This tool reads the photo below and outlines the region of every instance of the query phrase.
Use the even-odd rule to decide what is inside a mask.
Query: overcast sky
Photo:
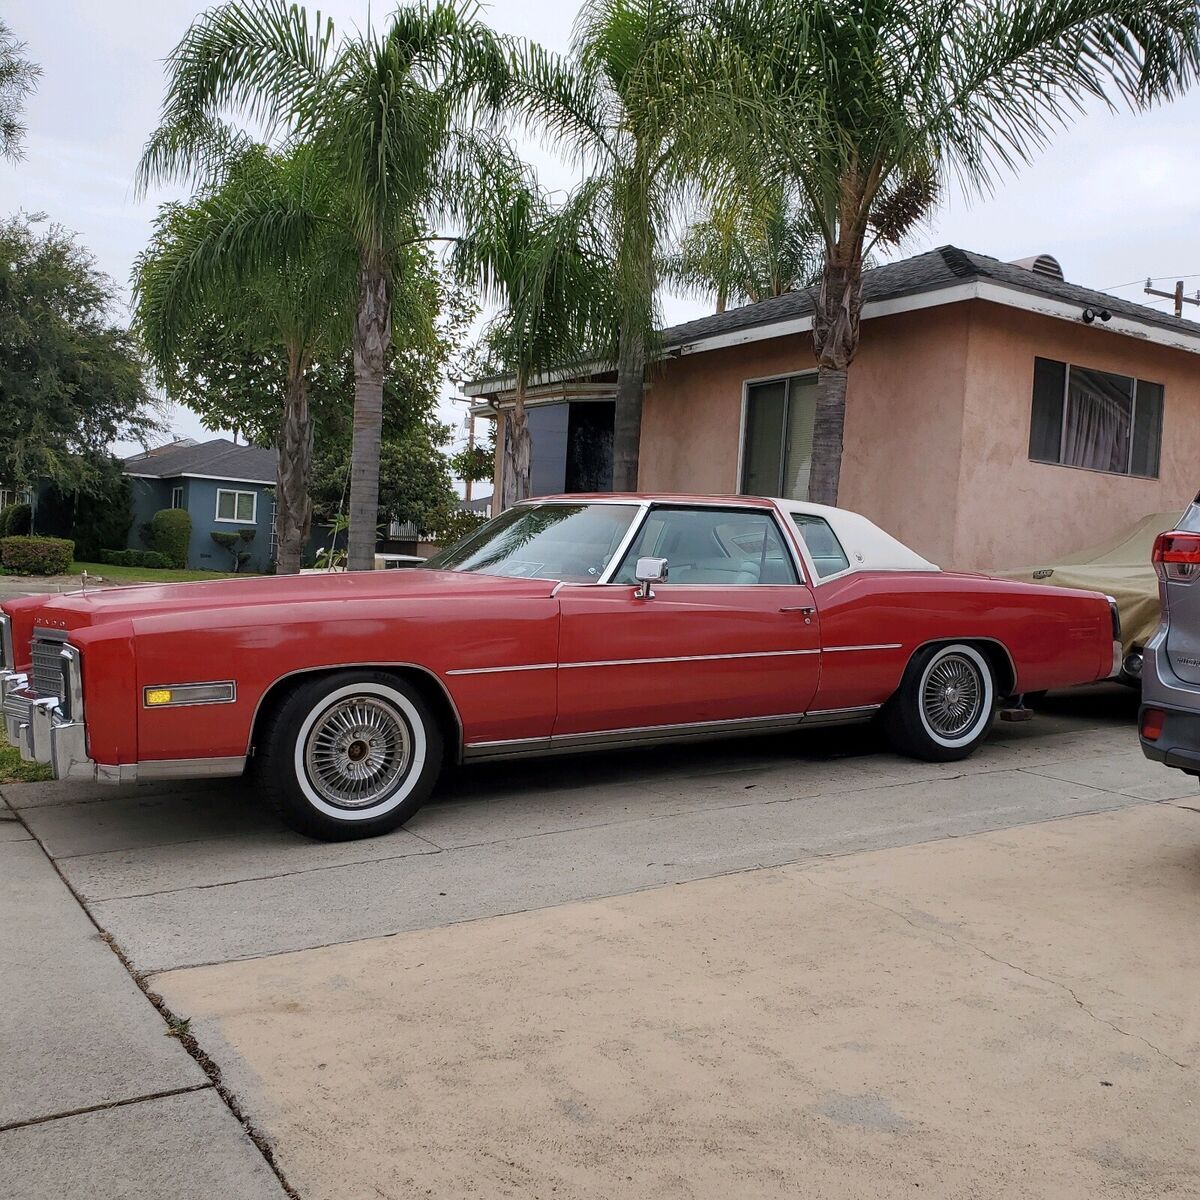
[[[184,0],[4,0],[5,18],[44,72],[38,92],[27,105],[27,160],[14,166],[0,161],[0,213],[40,211],[76,232],[97,257],[100,267],[125,288],[135,254],[144,246],[159,194],[136,202],[131,182],[141,147],[156,121],[163,85],[162,61],[205,4]],[[1069,280],[1168,308],[1141,295],[1142,280],[1151,275],[1168,291],[1181,276],[1192,295],[1200,284],[1200,247],[1196,217],[1200,210],[1199,91],[1176,105],[1138,116],[1096,111],[1057,138],[1051,150],[985,201],[951,196],[936,218],[906,249],[912,253],[948,243],[1008,260],[1048,251],[1058,257]],[[574,12],[572,0],[497,0],[485,10],[490,23],[505,33],[535,38],[552,48],[565,49]],[[358,0],[334,0],[319,7],[345,30],[365,23],[369,5]],[[173,410],[169,416],[175,436],[209,436],[187,410]],[[668,298],[667,319],[681,321],[706,310],[694,301]],[[568,184],[569,174],[540,153],[534,157],[549,186]],[[444,405],[446,420],[461,420],[462,410]],[[376,21],[390,7],[375,3]]]

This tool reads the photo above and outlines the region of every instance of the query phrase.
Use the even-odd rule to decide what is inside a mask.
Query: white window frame
[[[172,487],[171,500],[171,509],[182,509],[184,506],[183,497],[184,499],[184,489],[181,485]]]
[[[257,509],[258,493],[254,491],[243,491],[231,489],[217,489],[214,520],[219,523],[246,525],[257,525]],[[250,496],[252,500],[252,516],[248,519],[237,518],[238,500],[242,496]],[[225,518],[220,515],[221,500],[223,496],[234,496],[234,518]]]

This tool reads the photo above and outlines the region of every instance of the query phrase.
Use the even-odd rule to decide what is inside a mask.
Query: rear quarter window
[[[850,565],[846,553],[827,520],[818,516],[801,513],[792,513],[793,519],[813,561],[814,568],[818,578],[824,578],[848,569]]]

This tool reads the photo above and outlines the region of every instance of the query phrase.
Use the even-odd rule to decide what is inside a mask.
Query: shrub
[[[0,513],[0,537],[11,536],[26,536],[31,533],[32,525],[32,510],[30,505],[26,503],[13,503],[4,508]]]
[[[104,564],[156,569],[168,569],[172,565],[166,556],[157,552],[133,549],[124,550],[100,550],[97,561]]]
[[[150,522],[151,538],[153,549],[168,560],[168,565],[181,569],[186,567],[188,547],[192,530],[191,517],[185,509],[164,509],[155,513]]]
[[[45,575],[63,574],[68,570],[74,557],[75,543],[68,539],[22,536],[6,536],[0,540],[0,564],[19,573]]]
[[[64,491],[56,486],[48,486],[39,498],[37,525],[39,534],[70,538],[76,542],[76,559],[83,561],[99,561],[99,550],[126,546],[132,519],[130,480],[120,473],[120,466],[110,459],[101,458],[86,488]]]

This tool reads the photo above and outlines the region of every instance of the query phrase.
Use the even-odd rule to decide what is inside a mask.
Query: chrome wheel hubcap
[[[950,654],[938,660],[927,675],[921,697],[923,714],[931,729],[942,738],[954,738],[963,735],[978,721],[983,703],[984,687],[977,665],[964,655]]]
[[[347,698],[329,708],[312,726],[305,748],[305,760],[310,781],[318,793],[331,804],[345,808],[364,808],[386,799],[406,773],[412,758],[411,735],[407,724],[397,710],[383,700],[361,696]]]

